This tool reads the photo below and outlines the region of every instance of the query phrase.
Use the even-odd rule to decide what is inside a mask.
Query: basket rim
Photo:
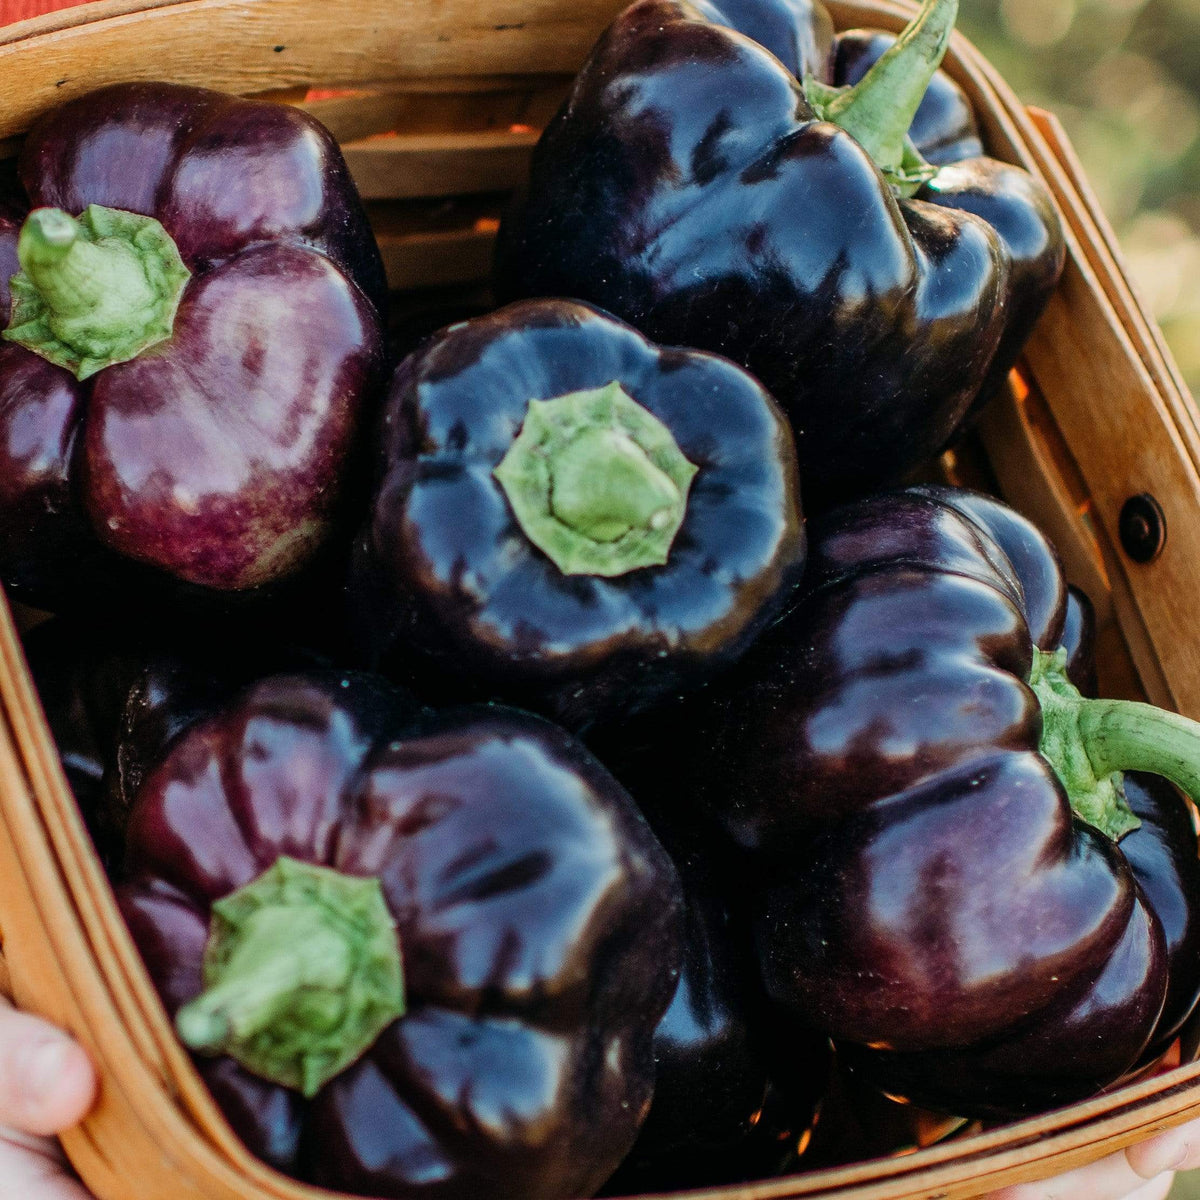
[[[15,755],[25,786],[0,792],[0,815],[20,804],[28,805],[41,826],[63,894],[93,953],[89,963],[63,962],[62,971],[79,987],[101,982],[111,1003],[126,1021],[143,1024],[137,1039],[131,1030],[121,1049],[136,1053],[137,1042],[155,1045],[163,1055],[165,1079],[147,1062],[122,1064],[123,1078],[153,1077],[165,1103],[185,1102],[179,1110],[211,1153],[248,1178],[247,1189],[262,1188],[256,1195],[328,1197],[332,1194],[278,1175],[244,1150],[225,1126],[228,1137],[213,1135],[224,1123],[160,1011],[160,1029],[145,1015],[158,1001],[127,932],[103,966],[95,947],[113,935],[106,923],[116,908],[108,887],[110,913],[94,910],[96,878],[85,887],[65,870],[64,862],[89,842],[76,806],[74,819],[50,810],[64,794],[75,807],[21,652],[15,626],[6,603],[0,607],[0,704],[12,746],[0,744],[0,758]],[[1200,1061],[1077,1104],[933,1146],[898,1159],[880,1159],[749,1184],[677,1194],[684,1200],[774,1200],[835,1194],[844,1200],[882,1200],[883,1196],[920,1194],[977,1185],[982,1190],[1045,1175],[1046,1171],[1091,1160],[1200,1113]],[[1072,191],[1085,215],[1089,202],[1039,127],[968,40],[956,33],[946,67],[1001,129],[1031,169],[1044,178],[1057,161],[1063,178],[1051,181],[1064,209]],[[244,0],[94,0],[82,5],[0,28],[0,64],[8,53],[79,37],[132,21],[169,20],[178,15],[245,10]],[[907,0],[831,0],[840,29],[864,22],[898,29],[916,7]],[[1170,358],[1153,339],[1154,324],[1143,315],[1143,341],[1130,344],[1161,393],[1171,375]],[[1103,240],[1103,224],[1085,237],[1074,234],[1072,255],[1082,271],[1089,256],[1080,243]],[[257,0],[256,9],[294,13],[298,0]],[[1195,405],[1186,399],[1181,410],[1200,429]],[[351,0],[334,0],[333,8],[360,7]],[[1098,290],[1102,286],[1093,270],[1087,277]],[[103,874],[96,860],[86,870]]]
[[[113,18],[132,15],[152,9],[191,3],[195,0],[83,0],[79,3],[0,25],[0,47],[65,30],[93,24]]]

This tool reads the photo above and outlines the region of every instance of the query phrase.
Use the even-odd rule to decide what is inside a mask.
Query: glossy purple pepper
[[[772,398],[745,371],[714,355],[659,346],[589,305],[561,300],[521,302],[435,333],[397,368],[386,401],[372,510],[355,546],[351,589],[354,617],[370,667],[452,697],[505,698],[579,729],[616,712],[638,712],[675,687],[693,686],[735,660],[782,606],[804,567],[805,537],[792,435]]]
[[[674,868],[625,792],[594,758],[560,729],[527,714],[497,708],[428,714],[375,678],[326,672],[272,677],[184,734],[142,786],[128,829],[121,908],[165,1003],[186,1040],[204,1053],[197,1066],[248,1147],[282,1170],[326,1187],[374,1196],[439,1200],[562,1200],[595,1192],[632,1144],[653,1089],[652,1034],[675,988],[679,963],[681,900]]]
[[[312,650],[269,637],[243,622],[196,623],[183,641],[177,631],[133,627],[127,620],[104,623],[58,617],[40,624],[22,638],[23,647],[44,713],[71,788],[105,868],[114,879],[120,876],[127,820],[142,782],[184,730],[223,707],[250,683],[278,672],[328,667],[330,661]]]
[[[930,3],[898,43],[891,35],[847,31],[831,43],[822,5],[770,0],[693,4],[680,0],[641,0],[619,16],[602,37],[535,151],[528,190],[502,225],[495,276],[502,296],[564,295],[594,302],[659,341],[720,352],[749,369],[777,399],[793,423],[808,500],[859,492],[899,478],[940,449],[1006,376],[1061,271],[1065,255],[1059,219],[1045,186],[1018,168],[984,157],[965,96],[937,67],[953,26],[954,0]]]
[[[93,602],[122,583],[169,580],[210,594],[245,595],[295,576],[326,546],[340,510],[354,437],[382,367],[381,318],[387,295],[379,255],[340,153],[326,130],[295,108],[167,84],[119,84],[75,100],[46,117],[27,136],[19,163],[20,194],[0,204],[0,557],[0,577],[21,596],[54,608],[86,591]]]
[[[627,1196],[772,1177],[795,1169],[797,1157],[815,1120],[830,1078],[829,1040],[781,1018],[766,999],[756,973],[749,923],[738,902],[744,888],[724,869],[723,854],[695,825],[671,824],[643,807],[680,873],[685,900],[684,951],[677,990],[654,1035],[656,1078],[654,1099],[637,1141],[602,1195]]]
[[[1086,673],[1085,621],[1068,595],[1054,551],[1032,525],[996,501],[951,489],[917,488],[865,499],[812,522],[809,569],[798,601],[731,673],[678,717],[695,759],[693,782],[708,810],[749,858],[761,969],[771,997],[836,1039],[844,1056],[891,1092],[968,1116],[1030,1112],[1082,1098],[1121,1079],[1169,1040],[1195,1004],[1198,986],[1195,917],[1200,901],[1200,874],[1190,808],[1172,787],[1123,770],[1166,772],[1191,790],[1200,786],[1195,725],[1149,706],[1081,698],[1067,672]]]

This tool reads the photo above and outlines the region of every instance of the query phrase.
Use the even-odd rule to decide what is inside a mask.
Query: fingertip
[[[78,1123],[87,1113],[95,1099],[97,1084],[94,1068],[85,1051],[75,1042],[58,1033],[33,1040],[20,1055],[18,1093],[21,1100],[22,1115],[21,1128],[26,1132],[38,1135],[56,1134]]]
[[[1125,1152],[1130,1165],[1136,1173],[1146,1179],[1152,1179],[1165,1172],[1193,1169],[1200,1166],[1200,1121],[1194,1121],[1158,1135],[1144,1142],[1128,1147]]]
[[[91,1109],[95,1101],[98,1088],[97,1076],[91,1060],[84,1049],[73,1041],[67,1041],[63,1059],[63,1066],[55,1101],[47,1115],[53,1126],[47,1132],[56,1134],[79,1123]]]

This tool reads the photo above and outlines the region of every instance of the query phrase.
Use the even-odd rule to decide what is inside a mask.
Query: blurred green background
[[[1053,110],[1063,122],[1122,244],[1137,287],[1163,329],[1193,393],[1200,397],[1200,0],[961,0],[959,27],[993,61],[1024,101]],[[1179,1176],[1170,1200],[1200,1200],[1199,1171]]]
[[[959,27],[990,58],[1025,101],[1054,110],[1065,125],[1121,241],[1140,293],[1158,320],[1194,393],[1200,396],[1200,0],[961,0]]]

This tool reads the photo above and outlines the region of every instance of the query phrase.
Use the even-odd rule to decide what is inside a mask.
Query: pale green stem
[[[833,99],[821,115],[848,131],[885,171],[899,170],[904,160],[906,136],[932,79],[944,59],[957,18],[958,0],[925,0],[919,13],[859,82]]]
[[[108,367],[128,360],[172,336],[176,314],[190,275],[171,236],[155,218],[91,204],[78,219],[59,209],[35,209],[24,221],[16,246],[21,269],[10,281],[13,304],[10,323],[1,335],[84,379]]]
[[[626,393],[617,380],[606,385],[545,400],[530,400],[520,432],[493,473],[523,533],[563,574],[613,577],[668,562],[671,545],[686,516],[688,491],[697,469],[681,452],[670,430],[650,410]]]
[[[1144,771],[1170,780],[1195,800],[1200,800],[1200,723],[1138,701],[1084,698],[1066,676],[1066,653],[1061,649],[1051,654],[1036,649],[1030,684],[1040,702],[1042,713],[1041,751],[1055,769],[1077,815],[1116,840],[1141,825],[1124,798],[1123,772]]]
[[[83,323],[77,319],[85,317],[87,325],[107,327],[126,323],[128,309],[139,309],[153,302],[153,293],[134,247],[111,240],[100,244],[81,239],[82,226],[74,218],[59,209],[38,209],[25,220],[18,241],[18,260],[50,310],[52,326],[72,327]]]
[[[1078,717],[1079,729],[1097,773],[1119,771],[1142,771],[1166,777],[1193,799],[1200,801],[1200,724],[1178,714],[1143,703],[1121,700],[1085,699]]]
[[[273,905],[259,909],[245,922],[236,949],[226,963],[219,982],[205,990],[178,1013],[177,1026],[182,1040],[198,1051],[222,1051],[228,1043],[258,1035],[282,1014],[293,1012],[302,999],[310,1009],[313,997],[321,993],[334,1000],[345,990],[352,966],[352,956],[344,932],[332,926],[327,915],[317,908],[303,908],[292,905]]]
[[[182,1040],[200,1054],[229,1054],[252,1073],[310,1096],[368,1049],[382,1030],[405,1011],[402,964],[396,931],[378,879],[353,876],[283,856],[255,880],[215,903],[204,962],[204,990],[176,1013],[176,1027]]]

